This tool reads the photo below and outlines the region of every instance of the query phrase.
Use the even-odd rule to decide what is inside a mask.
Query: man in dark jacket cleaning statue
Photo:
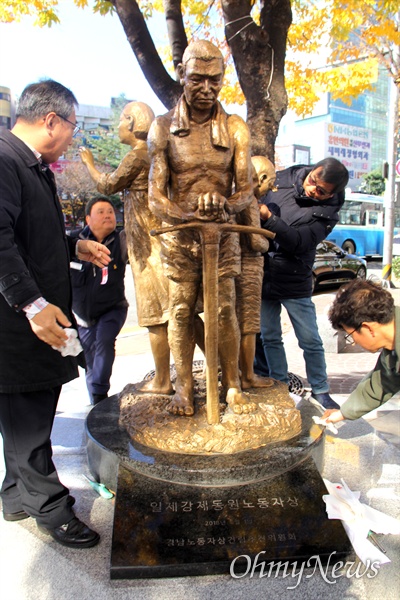
[[[312,390],[310,401],[326,408],[339,408],[330,396],[323,345],[318,331],[315,306],[312,300],[312,270],[317,245],[326,238],[339,220],[339,211],[344,201],[344,190],[350,177],[345,166],[335,158],[329,157],[312,166],[296,165],[277,173],[275,189],[260,199],[260,213],[263,227],[277,234],[265,256],[261,316],[261,336],[270,377],[288,383],[288,367],[282,338],[281,317],[282,306],[286,309],[305,360],[307,378]]]

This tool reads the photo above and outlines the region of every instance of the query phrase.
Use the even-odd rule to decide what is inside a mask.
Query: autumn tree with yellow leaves
[[[323,92],[330,92],[335,100],[339,98],[350,105],[352,99],[364,91],[372,89],[377,80],[378,65],[383,66],[399,87],[400,83],[400,61],[399,57],[400,37],[399,23],[400,15],[400,6],[398,0],[331,0],[323,1],[293,0],[294,18],[288,37],[288,57],[286,61],[286,85],[291,107],[301,116],[308,115]]]
[[[75,4],[83,8],[90,6],[95,12],[116,14],[120,20],[132,49],[143,72],[152,89],[168,109],[173,107],[181,93],[181,87],[175,78],[174,67],[179,63],[189,40],[206,38],[219,45],[227,61],[226,85],[221,96],[225,102],[246,102],[248,123],[252,137],[252,152],[274,158],[274,145],[281,119],[289,106],[302,116],[309,114],[323,92],[329,91],[346,102],[374,85],[378,63],[384,66],[399,86],[400,70],[398,49],[400,42],[398,0],[230,0],[93,0],[74,0]],[[2,0],[0,7],[0,21],[18,20],[28,14],[35,14],[39,26],[57,24],[57,0]],[[162,48],[156,48],[146,22],[155,12],[160,12],[165,15],[169,44],[169,54]]]

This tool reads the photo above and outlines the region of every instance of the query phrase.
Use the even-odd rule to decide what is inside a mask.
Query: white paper
[[[333,483],[325,479],[323,479],[329,493],[330,494],[322,496],[326,506],[328,518],[342,520],[344,527],[349,538],[357,555],[365,565],[368,561],[377,561],[383,564],[392,561],[372,543],[367,539],[370,531],[383,534],[400,534],[400,521],[366,505],[359,501],[360,495],[358,491],[352,492],[342,478],[341,483]]]

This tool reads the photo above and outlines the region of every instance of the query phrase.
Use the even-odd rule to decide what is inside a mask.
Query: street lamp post
[[[399,103],[400,97],[398,84],[390,77],[390,107],[388,129],[388,144],[387,148],[388,166],[388,177],[386,181],[384,198],[385,216],[383,259],[382,279],[390,285],[391,280],[393,249],[394,219],[394,210],[396,179],[397,146],[398,138],[399,116]]]

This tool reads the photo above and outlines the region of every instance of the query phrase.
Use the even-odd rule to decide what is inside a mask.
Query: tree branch
[[[239,81],[247,102],[247,121],[250,129],[252,142],[252,153],[264,155],[274,161],[274,146],[281,118],[285,114],[287,106],[287,98],[284,79],[284,68],[288,27],[291,23],[291,11],[290,0],[263,0],[259,27],[251,18],[252,0],[221,0],[225,26],[225,35],[231,51]]]
[[[174,107],[182,92],[181,86],[169,75],[164,66],[156,49],[142,14],[136,0],[110,0],[115,8],[124,30],[131,47],[142,70],[150,86],[166,107],[170,109]]]
[[[183,22],[181,0],[163,0],[166,21],[169,40],[171,48],[174,67],[176,69],[182,60],[183,53],[187,46],[188,42]]]

